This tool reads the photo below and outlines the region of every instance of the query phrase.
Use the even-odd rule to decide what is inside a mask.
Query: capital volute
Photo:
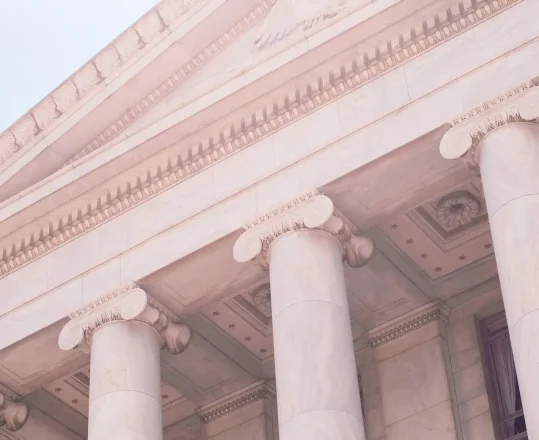
[[[175,354],[182,352],[187,346],[191,337],[191,332],[187,325],[179,323],[179,319],[154,299],[149,297],[147,293],[136,284],[130,284],[112,292],[100,299],[71,314],[70,320],[61,331],[59,337],[59,345],[62,350],[70,350],[85,344],[91,345],[92,334],[101,326],[112,321],[131,321],[140,322],[151,326],[159,333],[162,347],[166,346],[170,353]]]
[[[530,122],[537,123],[539,118],[539,89],[532,82],[528,82],[508,91],[492,100],[488,101],[459,117],[451,122],[452,128],[447,131],[440,142],[440,151],[442,156],[447,159],[463,158],[472,167],[477,168],[479,161],[478,157],[480,143],[489,133],[498,128],[508,124],[520,122]]]
[[[2,392],[0,392],[0,426],[5,426],[6,429],[12,432],[19,430],[26,422],[30,414],[29,407],[24,402],[11,399]]]
[[[283,234],[300,230],[320,230],[330,233],[338,239],[342,246],[343,256],[351,267],[359,267],[367,263],[370,259],[374,251],[374,245],[371,239],[362,235],[354,234],[350,226],[344,221],[342,217],[335,209],[331,199],[317,191],[313,191],[295,199],[259,218],[245,226],[245,231],[236,241],[233,251],[234,258],[239,262],[256,261],[264,268],[268,268],[267,253],[272,242]]]

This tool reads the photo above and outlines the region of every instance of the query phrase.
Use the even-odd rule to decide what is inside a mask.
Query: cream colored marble
[[[539,417],[535,409],[539,406],[539,381],[536,373],[539,362],[539,350],[535,349],[535,342],[539,334],[539,300],[536,287],[539,282],[539,126],[523,123],[505,125],[486,136],[480,146],[480,163],[484,189],[491,221],[491,225],[502,290],[522,397],[529,438],[539,437]]]
[[[113,438],[129,440],[158,440],[162,438],[160,383],[160,348],[159,335],[151,326],[141,323],[125,321],[113,321],[98,328],[92,336],[89,424],[89,440],[100,440],[106,438]]]
[[[344,440],[365,438],[359,393],[342,264],[341,244],[327,232],[300,230],[282,236],[272,243],[269,252],[270,278],[272,293],[272,307],[280,435],[280,440],[313,439]]]

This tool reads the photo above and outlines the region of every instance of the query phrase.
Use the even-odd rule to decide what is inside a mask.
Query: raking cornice
[[[144,48],[165,38],[169,34],[168,30],[178,26],[195,6],[204,2],[204,0],[162,0],[153,8],[51,93],[42,100],[0,135],[0,165],[21,149],[30,147],[41,132],[54,122],[66,114],[81,100],[88,97],[97,86],[116,74],[126,63],[140,54]]]
[[[68,160],[64,166],[74,162],[99,148],[114,139],[134,122],[166,97],[181,84],[227,48],[233,42],[246,33],[259,18],[267,14],[275,0],[268,0],[257,6],[222,35],[217,38],[186,63],[176,72],[164,81],[136,104],[129,109],[91,141],[81,150]]]
[[[423,32],[410,31],[408,41],[401,35],[397,38],[392,38],[375,50],[375,57],[371,58],[365,53],[337,68],[331,70],[318,80],[317,86],[298,87],[293,100],[288,93],[276,102],[286,104],[269,103],[263,108],[226,129],[193,143],[188,159],[184,159],[179,155],[170,157],[166,165],[156,165],[139,176],[134,184],[112,189],[100,198],[95,199],[55,224],[49,223],[40,227],[36,232],[24,239],[18,241],[0,251],[0,278],[88,231],[176,185],[203,170],[343,96],[371,82],[386,73],[510,7],[519,3],[523,0],[489,0],[489,2],[476,2],[466,11],[461,1],[457,4],[461,13],[444,15],[445,21],[440,18],[442,14],[432,20],[423,20]],[[336,71],[340,71],[339,76],[334,75]],[[433,24],[429,29],[427,22]]]

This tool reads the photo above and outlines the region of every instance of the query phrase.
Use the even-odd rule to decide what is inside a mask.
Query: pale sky
[[[157,3],[157,0],[0,0],[0,133],[55,88],[135,21]]]

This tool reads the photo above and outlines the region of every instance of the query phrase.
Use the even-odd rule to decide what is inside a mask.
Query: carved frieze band
[[[192,336],[189,327],[184,324],[179,323],[177,318],[163,306],[151,298],[140,288],[135,284],[131,284],[115,291],[70,315],[71,320],[64,326],[59,337],[59,347],[64,350],[70,350],[80,345],[85,341],[90,345],[92,333],[105,324],[112,321],[135,321],[144,323],[153,327],[160,335],[162,347],[166,347],[170,353],[175,354],[182,352],[187,346]]]
[[[371,347],[376,348],[400,338],[432,323],[441,320],[446,321],[449,314],[448,309],[440,303],[434,303],[421,308],[405,318],[400,318],[395,322],[383,325],[382,328],[372,330],[369,334],[368,342]]]
[[[477,169],[479,161],[480,142],[492,131],[507,124],[519,122],[539,123],[539,87],[535,86],[533,82],[526,82],[483,104],[473,109],[462,116],[452,121],[452,127],[443,137],[440,146],[440,151],[443,157],[450,159],[463,158],[472,166]]]
[[[277,0],[260,31],[258,33],[255,40],[255,46],[259,48],[276,43],[297,30],[307,30],[327,19],[332,18],[355,6],[360,6],[366,3],[355,0],[325,0],[314,2],[311,0]]]
[[[284,205],[257,219],[253,222],[245,226],[246,231],[239,238],[236,242],[233,251],[234,258],[239,262],[244,262],[255,260],[264,268],[268,268],[267,254],[269,247],[274,240],[285,233],[305,229],[315,229],[327,232],[334,236],[341,242],[343,249],[343,254],[350,266],[359,267],[367,263],[373,254],[374,245],[371,239],[363,236],[353,234],[347,223],[337,216],[332,202],[328,197],[321,194],[317,191],[313,191],[295,199]]]
[[[217,402],[203,407],[198,410],[198,413],[203,423],[207,424],[261,400],[267,399],[274,402],[276,394],[275,389],[270,383],[263,381],[248,387],[248,389],[224,398]]]
[[[475,2],[464,12],[444,18],[438,17],[432,21],[434,27],[423,27],[425,33],[410,32],[410,40],[393,39],[375,52],[375,58],[364,55],[342,67],[340,76],[335,76],[336,69],[319,79],[317,87],[300,88],[301,93],[292,95],[294,99],[283,99],[278,102],[288,102],[286,107],[270,104],[265,108],[253,114],[253,118],[244,118],[243,123],[235,125],[193,145],[189,158],[171,157],[165,166],[160,165],[140,175],[132,184],[111,190],[105,195],[90,202],[59,222],[47,224],[30,236],[3,249],[0,253],[0,278],[88,231],[157,195],[182,182],[206,168],[253,144],[311,112],[368,83],[391,70],[454,37],[498,13],[518,3],[523,0],[499,0],[488,5],[483,2]],[[388,52],[387,47],[393,47]]]
[[[30,408],[23,402],[10,399],[5,393],[0,392],[0,427],[3,426],[8,430],[13,432],[19,430],[26,422],[30,414]]]

